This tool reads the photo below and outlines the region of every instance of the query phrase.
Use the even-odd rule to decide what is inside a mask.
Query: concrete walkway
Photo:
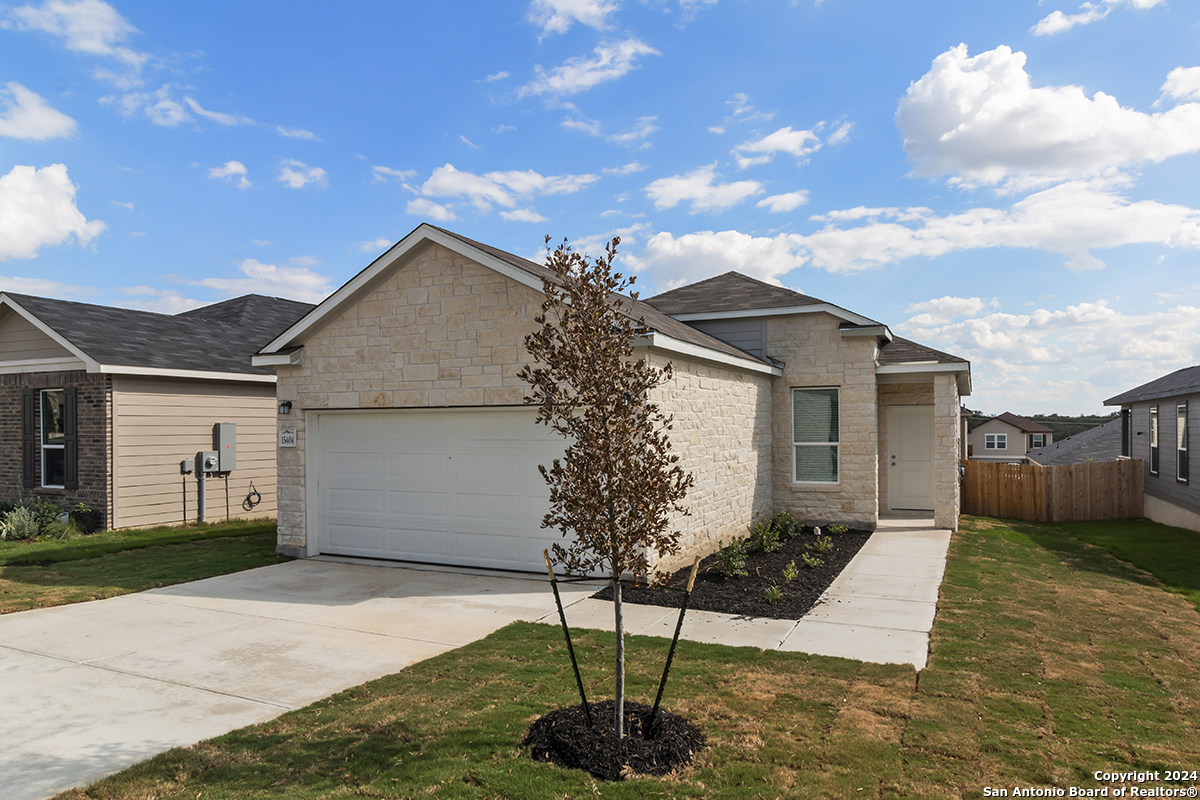
[[[932,519],[913,514],[882,519],[877,531],[823,595],[814,609],[800,621],[742,617],[703,611],[688,611],[680,638],[701,642],[828,655],[878,663],[909,663],[919,670],[927,664],[928,644],[951,533],[934,527]],[[678,619],[677,609],[624,604],[624,624],[627,633],[671,637]],[[569,625],[613,630],[612,603],[583,598],[566,609]],[[558,623],[553,613],[540,621]]]

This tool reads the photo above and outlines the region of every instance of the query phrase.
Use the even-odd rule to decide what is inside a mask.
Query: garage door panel
[[[388,497],[388,509],[391,514],[436,516],[442,519],[449,514],[449,496],[446,492],[426,491],[390,491]]]
[[[449,474],[449,460],[444,453],[405,452],[388,456],[388,475],[397,482],[403,483],[412,482],[420,484],[429,484],[446,480]]]
[[[523,409],[501,409],[322,412],[317,423],[318,507],[317,511],[318,549],[322,552],[455,564],[542,571],[541,550],[563,537],[541,528],[541,521],[548,508],[549,490],[536,467],[563,455],[563,441],[552,430],[536,424],[536,411]]]
[[[330,490],[328,494],[327,505],[330,511],[361,512],[376,513],[383,510],[383,500],[384,494],[381,490],[340,488]]]

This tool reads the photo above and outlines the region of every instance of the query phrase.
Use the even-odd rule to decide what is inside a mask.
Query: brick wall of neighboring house
[[[110,412],[111,380],[108,376],[76,371],[0,375],[0,501],[13,502],[21,496],[32,494],[58,504],[67,511],[81,502],[103,514],[103,523],[106,528],[109,520]],[[77,389],[77,420],[79,439],[78,490],[42,488],[40,456],[35,467],[37,482],[33,490],[22,487],[22,390],[27,387],[35,391],[73,386]],[[35,431],[40,431],[40,401],[35,400]]]

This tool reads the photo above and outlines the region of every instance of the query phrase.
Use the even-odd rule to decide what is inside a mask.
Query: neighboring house
[[[1096,462],[1113,461],[1119,459],[1122,454],[1122,426],[1120,418],[1080,432],[1041,448],[1031,450],[1026,453],[1026,458],[1031,462],[1046,466],[1082,463],[1090,461]]]
[[[1182,369],[1105,400],[1103,404],[1121,407],[1122,439],[1122,454],[1143,461],[1144,514],[1154,521],[1200,531],[1200,486],[1191,480],[1190,459],[1190,432],[1200,418],[1200,365]]]
[[[211,448],[214,422],[237,423],[237,469],[225,479],[208,480],[209,519],[224,518],[227,500],[232,516],[272,516],[275,511],[275,374],[250,362],[254,352],[314,306],[253,294],[173,316],[0,292],[0,500],[12,501],[31,494],[71,507],[80,502],[102,513],[105,528],[121,528],[183,522],[196,516],[196,480],[182,475],[179,462]],[[263,500],[248,514],[241,507],[252,482]]]
[[[1053,442],[1053,432],[1050,428],[1019,416],[1005,412],[971,428],[968,435],[972,459],[1002,463],[1022,463],[1030,450],[1043,448]]]
[[[279,550],[299,557],[325,553],[525,570],[541,569],[541,551],[562,537],[541,527],[549,492],[536,467],[562,455],[563,440],[536,420],[517,371],[530,362],[523,338],[536,329],[548,268],[433,226],[422,224],[307,315],[264,347],[253,363],[277,368],[279,401],[292,403],[292,415],[280,417],[280,470]],[[732,272],[633,304],[632,315],[643,316],[649,329],[636,349],[654,365],[674,364],[674,379],[651,396],[673,420],[673,448],[696,481],[685,502],[692,515],[679,521],[683,551],[666,568],[745,534],[756,515],[788,510],[805,523],[839,522],[874,529],[882,509],[929,509],[940,527],[956,529],[959,503],[959,399],[970,392],[969,362],[894,336],[885,325],[823,301]]]

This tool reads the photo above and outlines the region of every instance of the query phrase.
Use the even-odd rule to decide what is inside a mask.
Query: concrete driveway
[[[441,570],[321,559],[298,561],[117,598],[0,616],[0,800],[35,800],[90,782],[175,746],[184,746],[302,707],[326,696],[476,640],[515,620],[534,620],[554,613],[553,597],[544,579],[465,570]],[[582,600],[596,588],[570,584],[561,586],[564,604]]]

